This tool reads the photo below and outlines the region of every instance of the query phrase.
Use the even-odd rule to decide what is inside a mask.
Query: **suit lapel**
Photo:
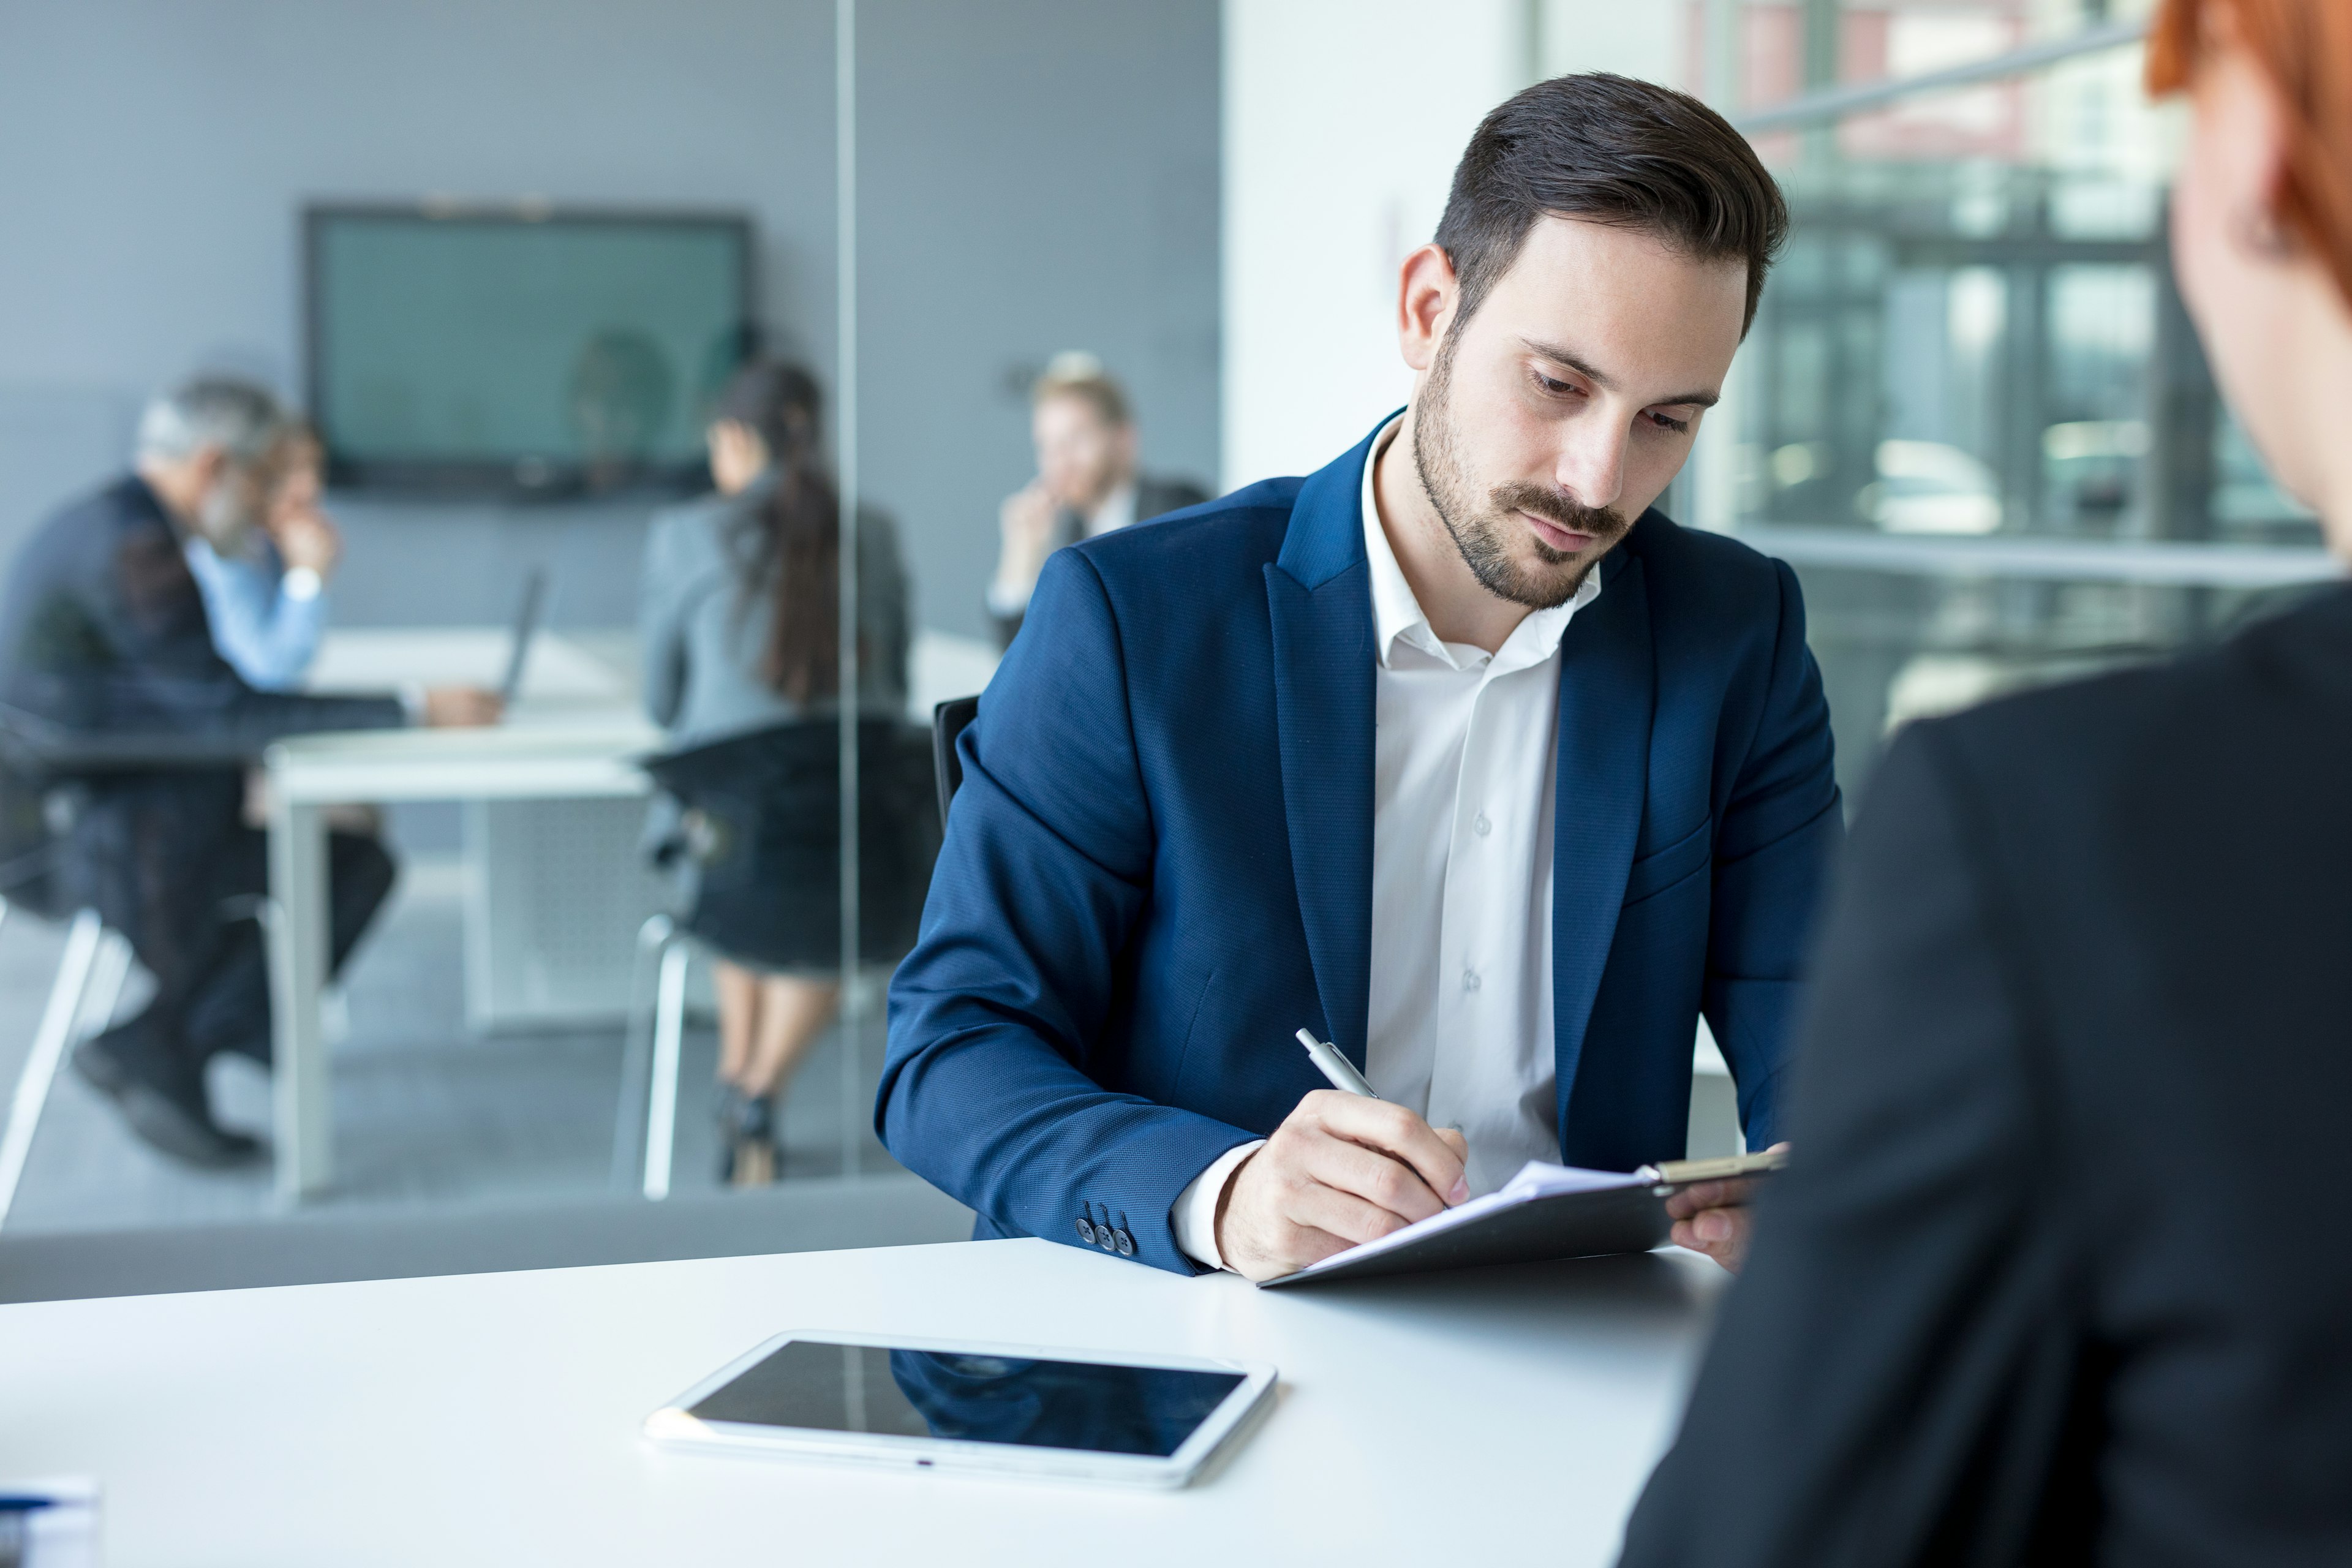
[[[1364,1063],[1369,1000],[1374,754],[1375,656],[1368,569],[1362,547],[1360,489],[1370,440],[1307,479],[1299,492],[1279,559],[1265,569],[1271,626],[1278,746],[1288,840],[1298,904],[1328,1037],[1360,1068]]]
[[[1603,569],[1603,589],[1597,599],[1571,620],[1562,639],[1556,795],[1552,958],[1559,1125],[1565,1132],[1567,1110],[1598,984],[1612,945],[1644,806],[1654,692],[1654,661],[1643,562],[1622,547]]]

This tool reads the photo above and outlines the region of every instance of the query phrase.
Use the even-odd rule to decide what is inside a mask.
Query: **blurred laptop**
[[[544,568],[533,568],[527,577],[512,628],[509,656],[504,678],[497,691],[505,709],[511,710],[520,694],[533,642],[538,635],[543,614],[549,584],[548,574]]]

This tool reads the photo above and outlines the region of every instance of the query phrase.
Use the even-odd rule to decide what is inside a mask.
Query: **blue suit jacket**
[[[1370,985],[1376,651],[1359,489],[1370,438],[1311,478],[1265,480],[1211,503],[1056,552],[1040,581],[1029,617],[961,742],[963,770],[917,944],[895,975],[877,1129],[898,1159],[979,1211],[982,1235],[1031,1234],[1074,1243],[1087,1215],[1131,1232],[1139,1259],[1188,1272],[1169,1216],[1181,1188],[1227,1148],[1270,1132],[1321,1079],[1292,1036],[1312,1026],[1362,1065]],[[1561,647],[1553,958],[1560,1149],[1570,1163],[1622,1170],[1684,1152],[1696,1019],[1702,1007],[1732,1068],[1750,1144],[1774,1139],[1804,939],[1842,824],[1828,718],[1792,574],[1731,539],[1684,530],[1653,510],[1603,563],[1605,591],[1569,624]]]

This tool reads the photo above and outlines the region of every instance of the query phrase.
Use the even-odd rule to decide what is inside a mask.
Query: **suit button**
[[[1076,1221],[1076,1227],[1078,1235],[1085,1244],[1093,1245],[1097,1240],[1097,1230],[1087,1216],[1082,1215]]]
[[[1116,1234],[1116,1245],[1118,1255],[1131,1257],[1135,1251],[1135,1244],[1131,1234],[1122,1227]]]
[[[1096,1226],[1097,1244],[1104,1250],[1116,1253],[1117,1249],[1116,1230],[1108,1222]]]

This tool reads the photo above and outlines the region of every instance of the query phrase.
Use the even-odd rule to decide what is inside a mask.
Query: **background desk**
[[[466,803],[466,993],[471,1026],[618,1024],[626,990],[631,936],[658,896],[638,857],[639,798],[648,786],[635,760],[665,743],[638,706],[636,638],[630,633],[547,634],[534,641],[520,698],[507,722],[492,730],[395,731],[295,737],[269,751],[272,896],[288,916],[271,940],[276,1063],[273,1128],[278,1194],[292,1203],[331,1182],[331,1141],[319,998],[325,976],[323,808],[344,803],[454,801]],[[511,634],[502,626],[337,630],[327,637],[309,685],[316,690],[385,690],[407,682],[495,684],[504,667]],[[994,649],[971,639],[920,632],[912,646],[910,718],[928,723],[931,702],[981,690],[995,668]]]
[[[472,731],[404,731],[308,736],[281,742],[268,750],[270,894],[281,915],[271,932],[276,1176],[280,1197],[292,1201],[325,1187],[331,1175],[331,1131],[320,995],[327,973],[326,808],[341,803],[455,799],[474,801],[643,795],[648,784],[631,758],[653,748],[659,739],[638,721],[565,728],[509,727]],[[613,868],[616,878],[632,874],[625,859]]]
[[[1599,1564],[1611,1561],[1630,1504],[1670,1433],[1719,1270],[1691,1255],[1665,1254],[1269,1295],[1229,1276],[1192,1280],[1039,1241],[1010,1241],[0,1307],[0,1476],[86,1473],[100,1480],[109,1568],[158,1564],[672,1563],[1142,1564],[1289,1563]],[[1192,1489],[1150,1493],[656,1453],[635,1436],[643,1415],[762,1338],[788,1327],[841,1328],[1269,1360],[1282,1370],[1276,1405],[1260,1427]]]

